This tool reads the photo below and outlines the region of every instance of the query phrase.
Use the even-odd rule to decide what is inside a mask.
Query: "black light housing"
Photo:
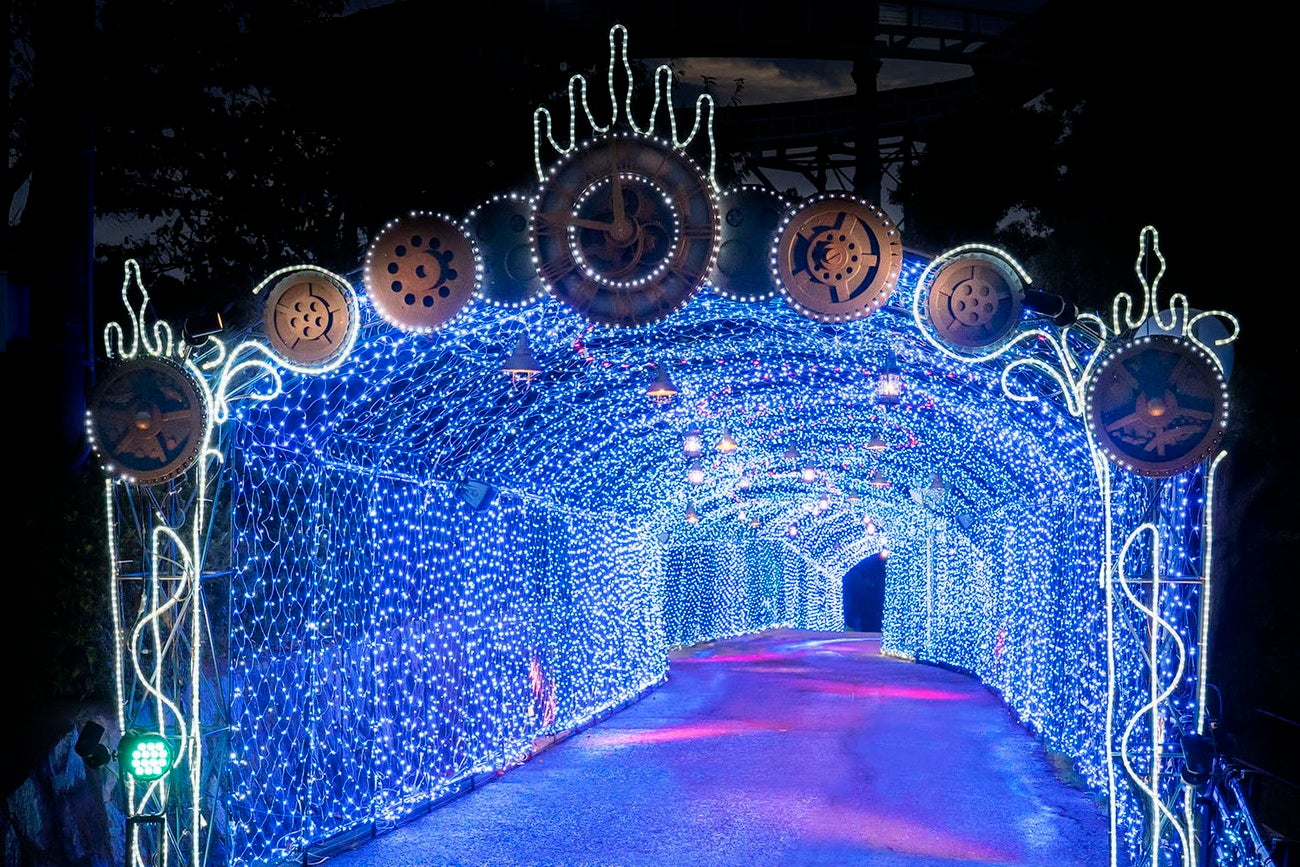
[[[1215,757],[1215,746],[1212,739],[1203,735],[1191,733],[1182,736],[1181,743],[1184,755],[1184,767],[1181,773],[1183,780],[1190,785],[1199,787],[1205,785],[1212,775]]]
[[[112,759],[112,752],[101,742],[105,732],[104,727],[91,719],[85,723],[74,746],[74,750],[78,756],[82,758],[86,765],[91,768],[99,768],[108,764]]]
[[[1055,325],[1063,327],[1074,322],[1078,316],[1078,308],[1059,295],[1035,289],[1026,288],[1024,292],[1024,305],[1031,310],[1046,315]]]
[[[182,332],[182,337],[187,344],[194,347],[201,346],[211,336],[221,333],[225,328],[225,323],[222,315],[223,311],[201,310],[187,317],[183,323]]]

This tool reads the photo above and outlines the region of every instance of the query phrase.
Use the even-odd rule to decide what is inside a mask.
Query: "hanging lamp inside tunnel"
[[[895,405],[900,402],[904,388],[903,379],[895,350],[891,345],[887,350],[885,361],[877,376],[876,389],[876,403],[883,405]]]
[[[537,376],[543,371],[531,352],[526,332],[522,332],[519,337],[511,357],[502,363],[501,370],[509,377],[512,388],[518,391],[526,391]]]
[[[703,447],[703,434],[695,424],[692,424],[683,437],[683,453],[687,456],[692,458],[697,457],[702,453]]]
[[[678,394],[678,389],[668,375],[666,367],[659,365],[657,375],[645,392],[652,401],[658,404],[667,404]]]
[[[721,437],[716,447],[719,452],[726,454],[730,453],[736,450],[739,445],[733,436],[729,427],[724,426]]]

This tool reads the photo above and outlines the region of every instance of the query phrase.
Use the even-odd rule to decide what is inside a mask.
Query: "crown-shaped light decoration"
[[[594,134],[605,135],[622,126],[640,135],[655,136],[655,125],[662,105],[669,128],[668,141],[674,149],[683,150],[701,133],[707,138],[708,154],[707,177],[715,193],[719,188],[715,175],[717,150],[713,130],[714,104],[712,96],[706,93],[696,97],[694,123],[685,138],[679,138],[677,121],[672,99],[673,69],[665,64],[658,65],[653,74],[654,98],[645,127],[639,126],[632,112],[633,88],[632,67],[628,53],[628,31],[624,25],[614,25],[609,32],[609,64],[607,83],[611,108],[609,121],[603,125],[598,121],[588,100],[588,83],[582,74],[573,74],[568,83],[569,128],[567,145],[557,142],[551,112],[543,105],[534,110],[534,166],[540,182],[548,176],[542,157],[544,139],[560,157],[579,147],[578,124],[579,106]],[[617,90],[620,70],[624,91],[621,97]]]

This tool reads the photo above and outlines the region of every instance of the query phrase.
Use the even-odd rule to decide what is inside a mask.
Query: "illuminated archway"
[[[852,318],[825,322],[778,293],[746,300],[706,287],[672,308],[631,309],[652,321],[630,327],[590,319],[590,295],[625,286],[572,266],[619,250],[594,242],[550,275],[582,300],[521,290],[509,303],[489,303],[475,273],[453,268],[475,249],[430,242],[430,233],[464,231],[441,214],[417,214],[399,239],[380,236],[394,293],[378,302],[350,277],[306,265],[274,271],[252,289],[263,315],[244,332],[184,344],[166,323],[152,322],[139,273],[129,264],[122,294],[130,321],[107,332],[118,375],[92,402],[91,434],[111,473],[106,486],[123,727],[156,728],[180,745],[172,778],[129,787],[127,812],[187,827],[181,861],[198,866],[212,851],[233,865],[293,857],[366,823],[391,823],[530,756],[538,741],[599,719],[663,681],[670,647],[779,626],[842,629],[841,576],[859,561],[889,547],[890,569],[882,633],[885,653],[960,667],[977,675],[1110,801],[1114,861],[1160,852],[1191,863],[1194,795],[1165,746],[1168,729],[1201,730],[1216,453],[1198,454],[1177,470],[1134,472],[1106,438],[1118,423],[1089,416],[1102,375],[1155,339],[1177,358],[1222,373],[1198,326],[1227,314],[1192,315],[1181,295],[1158,304],[1154,230],[1139,238],[1140,300],[1121,292],[1112,310],[1060,325],[1026,307],[987,341],[958,345],[923,308],[945,266],[972,252],[1029,281],[1009,255],[990,248],[958,248],[931,259],[903,252],[892,291]],[[396,262],[414,245],[438,263],[446,294],[406,292],[420,268]],[[624,244],[627,214],[598,213],[579,195],[561,218],[596,225]],[[896,363],[904,388],[896,401],[880,400],[879,375]],[[678,391],[668,400],[647,396],[647,387],[666,372]],[[532,355],[524,382],[510,362],[522,344]],[[699,457],[682,454],[687,430],[702,437]],[[593,186],[619,192],[626,179],[618,171]],[[1174,404],[1146,402],[1142,410],[1155,419]],[[169,839],[132,839],[144,851]]]

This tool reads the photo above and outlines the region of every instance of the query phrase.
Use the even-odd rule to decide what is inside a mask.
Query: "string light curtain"
[[[671,318],[644,330],[597,328],[547,297],[503,319],[477,306],[437,333],[406,334],[385,323],[362,298],[358,345],[342,364],[316,375],[286,373],[278,397],[237,407],[222,441],[230,493],[218,520],[230,524],[229,698],[224,838],[232,865],[290,858],[363,824],[386,827],[486,774],[524,760],[541,738],[596,719],[661,683],[672,647],[779,626],[842,629],[840,577],[861,558],[889,550],[883,647],[887,653],[956,665],[978,674],[1052,747],[1074,757],[1088,783],[1102,790],[1111,771],[1100,708],[1110,701],[1139,737],[1152,673],[1171,679],[1177,642],[1194,647],[1199,636],[1193,584],[1175,585],[1159,599],[1173,632],[1159,640],[1152,663],[1147,638],[1117,618],[1108,643],[1097,579],[1100,495],[1080,422],[1050,397],[1027,406],[1004,399],[998,369],[928,352],[909,318],[887,309],[845,325],[813,325],[777,298],[745,304],[704,292]],[[1203,481],[1193,473],[1156,483],[1118,474],[1112,498],[1118,530],[1136,527],[1158,501],[1163,535],[1186,542],[1160,549],[1170,574],[1193,572]],[[692,486],[682,474],[681,432],[693,424],[736,432],[740,448],[701,453],[706,483]],[[887,416],[874,402],[871,361],[883,346],[894,346],[909,387]],[[548,373],[522,394],[500,372],[523,324]],[[1147,845],[1143,802],[1120,789],[1115,809],[1118,832],[1134,852]],[[679,393],[670,405],[647,401],[644,386],[652,365],[671,368]],[[897,293],[905,304],[924,262],[908,257]],[[477,508],[460,494],[469,482],[490,486],[496,496]],[[945,497],[917,500],[937,471],[945,478]],[[1182,681],[1177,707],[1194,708],[1197,683]],[[1170,760],[1131,754],[1139,775]],[[1116,692],[1106,693],[1106,665],[1115,665]],[[874,431],[890,443],[883,453],[870,448]],[[804,462],[819,469],[812,483],[800,479]]]

